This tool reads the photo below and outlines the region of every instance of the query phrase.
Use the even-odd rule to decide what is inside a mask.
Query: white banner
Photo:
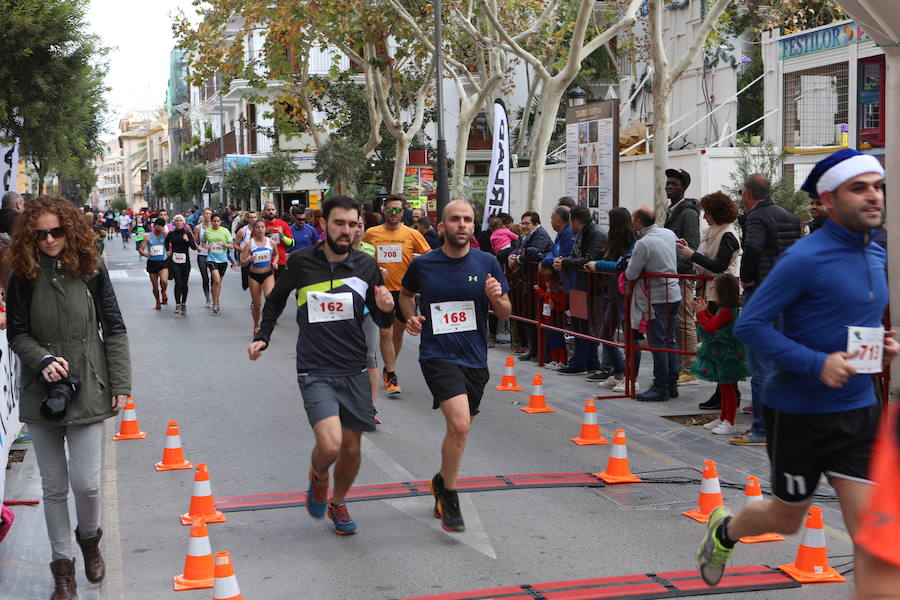
[[[0,195],[9,191],[17,191],[16,186],[19,159],[18,154],[18,139],[11,146],[0,144]]]
[[[487,185],[485,204],[482,228],[486,231],[490,217],[502,212],[509,213],[509,192],[510,166],[508,118],[504,103],[498,99],[494,105],[494,119],[492,153],[492,157]]]
[[[0,335],[0,465],[5,468],[10,447],[15,440],[21,428],[19,420],[19,406],[20,378],[19,359],[9,348],[6,330],[1,330]],[[5,472],[0,471],[0,499],[4,498],[5,486]]]

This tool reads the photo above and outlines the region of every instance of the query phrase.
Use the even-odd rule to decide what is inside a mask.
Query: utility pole
[[[443,93],[442,89],[443,77],[442,34],[441,0],[433,0],[433,6],[435,25],[435,66],[436,88],[436,110],[437,144],[437,220],[440,221],[444,208],[449,201],[449,189],[447,155],[446,143],[444,135],[443,108]],[[456,143],[462,143],[458,139]]]
[[[219,146],[220,148],[221,172],[220,189],[220,195],[222,207],[227,209],[227,199],[224,181],[225,177],[225,165],[226,167],[224,142],[225,128],[225,124],[223,106],[223,92],[219,75],[215,75],[218,88],[219,100],[220,134]]]

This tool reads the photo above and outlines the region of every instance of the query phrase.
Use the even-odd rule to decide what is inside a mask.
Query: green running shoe
[[[708,586],[717,586],[722,577],[727,562],[734,548],[728,548],[723,545],[716,534],[718,527],[733,514],[724,506],[719,506],[711,513],[708,523],[706,533],[697,552],[697,565],[702,578]]]

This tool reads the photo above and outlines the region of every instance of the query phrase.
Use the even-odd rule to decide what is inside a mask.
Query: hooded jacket
[[[742,238],[743,254],[741,263],[740,278],[745,285],[745,296],[751,295],[762,283],[773,268],[778,257],[789,247],[800,238],[800,226],[799,219],[785,209],[777,205],[769,198],[758,203],[746,215],[742,223]]]

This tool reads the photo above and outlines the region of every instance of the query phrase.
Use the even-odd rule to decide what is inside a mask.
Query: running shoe
[[[212,299],[207,298],[206,301],[206,307],[207,309],[211,308],[212,303],[211,300]]]
[[[433,516],[436,518],[441,518],[441,515],[439,505],[439,497],[444,493],[445,489],[443,485],[443,479],[439,472],[432,479],[430,483],[430,489],[435,499],[435,503],[433,511]]]
[[[177,304],[174,310],[174,312],[173,314],[177,315],[181,314],[181,305],[179,304]]]
[[[166,291],[163,291],[162,294],[162,299],[161,304],[166,305],[167,305],[168,301],[168,296]]]
[[[556,370],[556,373],[562,375],[584,375],[588,372],[586,370],[576,367],[567,366],[563,368]]]
[[[613,376],[606,380],[599,383],[599,387],[613,390],[617,388],[621,383],[624,392],[624,378],[617,378]]]
[[[753,409],[752,405],[748,405],[743,407],[742,407],[741,411],[746,414],[748,414],[752,415],[753,413]]]
[[[613,392],[620,393],[625,393],[626,389],[626,382],[624,378],[612,388]],[[640,391],[640,385],[635,381],[635,392]]]
[[[396,373],[388,373],[387,393],[390,395],[396,395],[401,393],[403,391],[399,385],[398,380]]]
[[[636,395],[636,400],[643,402],[662,402],[670,400],[666,393],[667,392],[654,387],[652,387],[645,392]]]
[[[722,422],[723,421],[717,418],[703,425],[702,427],[706,429],[712,430],[719,426]]]
[[[746,446],[766,446],[766,437],[748,431],[743,434],[729,439],[729,443],[733,445]]]
[[[677,383],[678,385],[691,384],[695,383],[699,380],[697,377],[687,372],[681,372],[678,378]]]
[[[181,307],[181,312],[182,316],[185,316],[186,314],[186,304],[182,304]]]
[[[738,431],[735,426],[727,421],[722,421],[719,425],[711,429],[711,433],[718,435],[728,435],[730,436],[734,434]]]
[[[320,480],[315,474],[314,469],[310,468],[309,475],[310,482],[307,493],[307,500],[306,505],[308,513],[313,517],[319,519],[324,517],[328,503],[328,479]]]
[[[613,372],[608,369],[602,369],[598,371],[590,374],[586,376],[586,380],[588,381],[600,383],[604,382],[608,379],[613,376]]]
[[[386,390],[387,389],[389,384],[389,376],[387,370],[383,366],[382,372],[383,386]]]
[[[383,424],[379,417],[378,416],[374,416],[374,421],[375,425],[381,425]]]
[[[158,301],[157,300],[154,309],[155,310],[161,310],[161,303]]]
[[[439,500],[439,508],[442,528],[447,532],[465,532],[465,525],[461,513],[457,491],[444,489]]]
[[[328,517],[332,520],[334,532],[339,535],[351,535],[356,534],[357,526],[350,516],[345,502],[338,505],[329,502],[327,510]]]
[[[725,506],[719,506],[711,514],[708,521],[706,533],[696,554],[698,569],[705,583],[710,586],[718,585],[724,572],[726,564],[733,550],[724,546],[718,537],[717,530],[731,517],[731,513]]]

